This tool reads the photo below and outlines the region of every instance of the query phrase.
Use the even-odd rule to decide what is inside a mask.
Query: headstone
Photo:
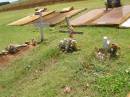
[[[39,28],[40,34],[41,39],[40,37],[41,40],[40,41],[41,43],[44,39],[44,35],[43,28],[44,26],[42,18],[42,12],[44,12],[37,9],[34,11],[36,11],[35,14],[38,15],[39,15],[39,19],[34,23],[35,26]]]
[[[119,7],[121,6],[121,1],[119,0],[107,0],[107,4],[108,8]]]
[[[115,7],[120,7],[121,5],[121,1],[119,0],[115,0],[114,5],[115,3]]]
[[[108,49],[110,44],[110,40],[108,40],[108,37],[104,36],[103,39],[103,47],[104,49]]]

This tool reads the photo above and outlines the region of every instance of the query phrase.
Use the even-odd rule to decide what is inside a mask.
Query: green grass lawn
[[[77,39],[79,47],[81,50],[77,52],[70,54],[64,54],[58,51],[57,46],[60,40],[69,36],[68,35],[57,31],[61,28],[59,26],[55,26],[57,27],[44,29],[45,33],[46,41],[27,53],[27,54],[10,63],[4,68],[0,69],[0,97],[125,97],[130,91],[130,73],[126,73],[125,71],[130,68],[130,39],[129,41],[130,33],[130,29],[120,29],[109,27],[77,27],[76,30],[78,31],[82,31],[85,33],[82,35],[75,35],[76,40]],[[38,30],[32,25],[18,27],[14,26],[7,26],[7,24],[13,21],[23,17],[27,15],[32,14],[34,9],[26,9],[24,10],[20,10],[0,13],[0,50],[4,49],[8,44],[13,43],[22,43],[33,38],[38,39],[39,35]],[[119,59],[115,60],[108,60],[104,62],[100,62],[94,58],[93,58],[92,54],[95,47],[100,47],[102,44],[102,36],[107,36],[114,42],[118,43],[121,48],[121,55]],[[56,9],[59,10],[65,7],[74,5],[77,8],[82,8],[86,7],[90,10],[91,9],[103,7],[103,0],[87,0],[75,2],[58,4],[47,6],[50,10]],[[63,94],[63,87],[68,86],[72,87],[72,91],[68,94]],[[130,4],[130,0],[125,0],[121,2],[124,4]]]

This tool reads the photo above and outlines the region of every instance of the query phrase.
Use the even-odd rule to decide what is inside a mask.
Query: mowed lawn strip
[[[83,97],[87,96],[94,97],[125,97],[129,91],[129,85],[130,87],[129,81],[130,75],[124,71],[129,68],[130,60],[130,48],[129,50],[130,43],[129,38],[130,34],[129,29],[120,29],[105,27],[86,27],[76,28],[76,30],[85,32],[83,35],[75,35],[76,40],[77,39],[80,50],[77,52],[70,54],[63,54],[57,50],[57,46],[59,41],[64,38],[68,37],[68,35],[58,32],[59,28],[58,26],[54,28],[45,29],[46,42],[41,44],[36,48],[30,51],[28,54],[13,62],[6,68],[2,69],[0,72],[0,97],[8,97],[12,96],[21,97],[71,97],[69,96],[76,97]],[[11,42],[22,43],[32,38],[38,38],[39,34],[37,29],[30,25],[21,27],[12,27],[5,25],[10,22],[16,20],[29,14],[33,12],[33,9],[27,9],[25,10],[7,12],[1,13],[1,19],[0,17],[1,22],[0,27],[1,34],[0,35],[0,44],[1,44],[0,48],[1,50],[5,47]],[[108,36],[113,42],[117,42],[121,48],[121,57],[116,60],[108,60],[102,63],[95,59],[92,54],[94,50],[95,46],[100,47],[102,46],[102,36]],[[99,0],[89,0],[85,1],[70,3],[60,4],[48,6],[49,9],[61,9],[67,6],[74,5],[79,8],[88,7],[86,8],[92,9],[102,7],[103,3]],[[63,90],[66,85],[72,87],[72,91],[68,94],[63,94]],[[124,0],[123,3],[128,3],[128,0]],[[98,5],[100,6],[95,6]]]

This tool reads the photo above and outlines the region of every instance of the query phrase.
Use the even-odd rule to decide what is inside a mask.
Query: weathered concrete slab
[[[104,8],[100,8],[102,9],[95,9],[88,12],[82,15],[77,18],[75,18],[75,19],[70,21],[70,24],[73,26],[80,26],[88,24],[92,21],[100,17],[106,13]]]
[[[130,28],[130,18],[128,19],[120,25],[120,28]]]
[[[62,13],[60,12],[56,12],[52,14],[48,15],[43,18],[43,23],[47,23],[48,25],[53,26],[64,21],[65,19],[65,17],[71,17],[75,15],[84,10],[86,9],[75,9],[67,12]],[[36,22],[38,21],[33,21]]]
[[[74,9],[69,11],[63,12],[58,12],[54,11],[44,12],[42,16],[43,16],[43,23],[46,23],[50,25],[55,25],[65,20],[65,17],[71,17],[75,15],[84,10],[86,9]],[[18,20],[7,25],[13,25],[20,26],[28,24],[34,23],[40,20],[38,20],[39,18],[39,16],[37,15],[31,15],[33,16],[28,16]]]
[[[60,13],[68,12],[74,9],[73,5],[72,7],[63,8],[60,12],[62,12]]]
[[[56,16],[51,18],[45,21],[51,25],[55,25],[59,23],[60,23],[65,20],[65,17],[71,17],[77,14],[83,10],[79,9],[75,10],[77,9],[64,13],[60,14],[62,13],[57,14]]]
[[[40,17],[37,15],[30,15],[32,16],[28,16],[18,20],[9,24],[7,24],[12,26],[14,25],[19,26],[25,25],[38,19]],[[43,17],[53,13],[56,11],[50,11],[48,12],[43,12],[42,17],[43,15]]]
[[[127,6],[119,7],[120,8],[115,8],[111,11],[108,13],[107,13],[103,16],[96,20],[91,23],[93,25],[118,25],[125,21],[127,18],[128,20],[128,18],[130,15],[130,7],[128,4]]]

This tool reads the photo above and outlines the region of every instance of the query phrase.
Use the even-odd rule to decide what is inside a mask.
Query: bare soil
[[[25,54],[30,50],[36,46],[29,45],[28,46],[21,48],[17,53],[13,54],[1,55],[0,58],[0,68],[7,66],[10,62],[15,60],[19,58],[19,57],[24,55]]]

